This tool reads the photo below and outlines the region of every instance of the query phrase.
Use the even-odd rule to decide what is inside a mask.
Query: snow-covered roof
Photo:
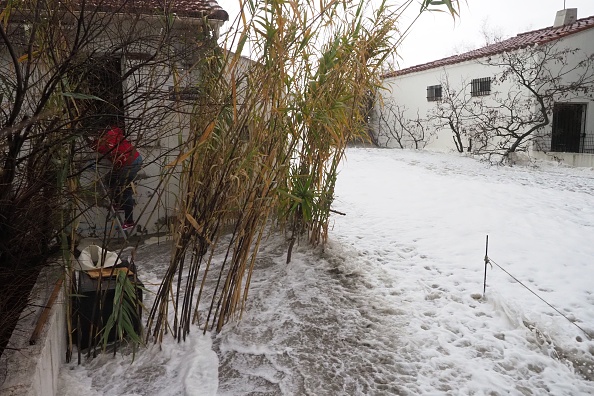
[[[594,16],[580,19],[572,24],[556,27],[554,26],[519,34],[509,39],[461,54],[395,71],[389,72],[383,75],[382,78],[388,78],[417,72],[459,63],[488,56],[523,48],[533,45],[539,45],[560,39],[594,27]]]

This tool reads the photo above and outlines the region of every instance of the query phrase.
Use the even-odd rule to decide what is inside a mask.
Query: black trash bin
[[[98,276],[101,270],[83,271],[77,271],[77,279],[74,286],[72,301],[72,324],[74,329],[73,338],[74,342],[80,350],[93,346],[100,346],[104,327],[113,311],[117,270],[127,270],[127,268],[102,269],[102,275]],[[142,313],[142,284],[130,269],[128,278],[137,284],[136,292],[137,304],[137,314],[133,319],[135,333],[140,334]],[[115,327],[109,332],[108,343],[116,340]]]

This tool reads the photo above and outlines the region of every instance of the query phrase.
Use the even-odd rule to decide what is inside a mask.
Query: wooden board
[[[86,271],[90,278],[94,279],[98,279],[100,277],[104,278],[111,277],[117,277],[118,273],[122,271],[127,272],[127,275],[133,275],[133,272],[128,268],[118,268],[109,267],[105,268]]]

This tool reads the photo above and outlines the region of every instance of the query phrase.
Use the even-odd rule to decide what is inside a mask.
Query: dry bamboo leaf
[[[192,148],[192,149],[185,153],[180,153],[176,159],[170,163],[166,165],[165,166],[165,167],[170,168],[177,166],[181,163],[185,161],[188,157],[192,155],[196,148]]]
[[[25,54],[23,55],[17,59],[18,63],[22,63],[28,60],[29,57],[28,54]]]
[[[199,225],[197,221],[190,213],[187,213],[185,214],[186,218],[197,231],[201,233],[203,232],[203,227]]]
[[[237,123],[238,114],[237,113],[237,100],[236,81],[235,76],[233,70],[232,77],[232,97],[233,117],[234,123]]]
[[[210,136],[214,129],[216,124],[215,125],[215,121],[212,121],[206,128],[204,132],[200,138],[197,144],[197,146],[199,146],[204,143],[209,136]]]
[[[185,213],[186,218],[194,228],[198,232],[200,236],[204,238],[208,244],[212,244],[212,243],[209,238],[205,235],[204,234],[204,227],[198,224],[197,220],[189,213]]]

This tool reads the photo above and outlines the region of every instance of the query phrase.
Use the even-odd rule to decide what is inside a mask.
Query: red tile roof
[[[229,17],[228,13],[218,5],[217,0],[91,0],[86,3],[88,7],[94,7],[100,11],[114,12],[120,10],[133,9],[137,11],[151,14],[156,13],[161,13],[166,9],[170,12],[181,16],[202,18],[200,17],[205,17],[222,21],[228,21]]]
[[[586,18],[580,19],[572,24],[558,27],[550,27],[519,34],[509,39],[490,45],[461,54],[395,71],[384,74],[381,78],[388,78],[418,72],[444,66],[493,55],[530,46],[535,44],[539,45],[556,40],[589,29],[594,28],[594,15]]]

